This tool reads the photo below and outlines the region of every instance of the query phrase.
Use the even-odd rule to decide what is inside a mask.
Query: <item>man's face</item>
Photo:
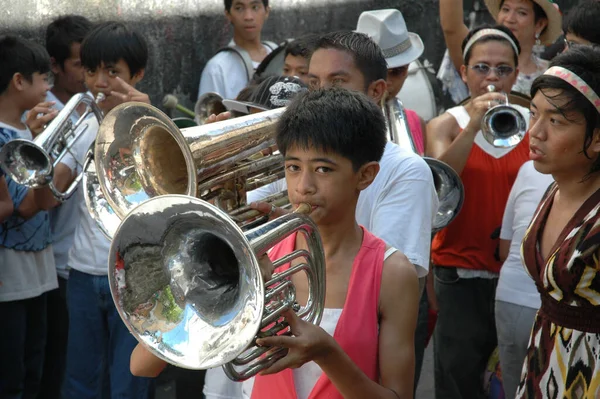
[[[328,48],[326,49],[321,48],[315,51],[310,60],[308,75],[308,82],[310,90],[329,87],[339,87],[357,91],[368,94],[363,74],[356,66],[352,55],[346,51]]]
[[[101,92],[107,97],[103,102],[103,108],[106,113],[123,101],[110,95],[113,90],[118,91],[120,87],[116,80],[117,76],[129,85],[134,86],[143,76],[143,70],[132,76],[128,65],[123,58],[113,64],[106,64],[102,61],[99,67],[86,69],[85,74],[85,82],[87,87],[95,97]]]
[[[296,56],[289,54],[285,58],[283,72],[283,76],[288,76],[292,77],[295,76],[301,79],[305,84],[309,85],[308,73],[309,67],[309,63],[308,59],[301,56]]]
[[[64,61],[64,65],[62,67],[55,62],[52,63],[52,70],[54,77],[54,85],[59,87],[71,95],[86,91],[85,89],[84,67],[81,65],[80,54],[81,43],[73,43],[71,46],[70,56]]]
[[[232,5],[229,11],[225,11],[226,18],[230,21],[234,28],[235,33],[247,40],[253,40],[260,36],[264,23],[268,17],[269,13],[269,9],[264,6],[262,0],[233,0]]]
[[[390,98],[396,97],[400,91],[408,75],[408,65],[389,69],[387,71],[387,87],[389,99]]]

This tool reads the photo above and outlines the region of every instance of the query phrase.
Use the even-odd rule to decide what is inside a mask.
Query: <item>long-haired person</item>
[[[540,58],[539,53],[544,50],[543,46],[552,44],[562,33],[562,18],[557,4],[551,0],[485,0],[486,6],[498,25],[502,25],[509,29],[517,39],[521,47],[519,58],[519,72],[513,90],[528,95],[533,80],[547,69],[548,62]],[[467,95],[459,77],[456,73],[462,64],[462,57],[461,44],[469,32],[469,28],[465,25],[463,18],[463,0],[440,0],[440,21],[451,62],[447,64],[442,79],[444,85],[450,92],[455,102],[459,102]]]
[[[522,246],[523,260],[541,295],[541,307],[535,319],[521,381],[517,393],[518,398],[559,397],[597,398],[600,394],[600,280],[598,255],[600,250],[600,111],[600,50],[591,46],[578,46],[554,58],[549,70],[535,80],[532,89],[530,133],[530,156],[537,171],[552,175],[555,181],[542,200],[525,235]]]

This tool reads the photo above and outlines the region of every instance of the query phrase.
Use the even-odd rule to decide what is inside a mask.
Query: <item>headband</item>
[[[553,66],[544,72],[544,75],[554,76],[559,78],[570,84],[589,100],[595,107],[600,114],[600,98],[592,88],[581,78],[573,72],[565,68],[557,66]]]
[[[485,28],[487,29],[482,29],[475,33],[469,40],[465,46],[463,53],[463,61],[466,57],[466,55],[472,46],[479,40],[484,37],[489,36],[499,36],[507,40],[510,44],[518,56],[519,52],[518,47],[514,41],[509,35],[502,31],[497,29]]]

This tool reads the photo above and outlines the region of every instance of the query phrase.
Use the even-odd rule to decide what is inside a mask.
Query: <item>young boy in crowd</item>
[[[224,0],[225,16],[233,27],[233,38],[226,48],[222,49],[208,61],[202,72],[198,97],[208,92],[214,92],[226,99],[234,99],[241,90],[247,86],[260,62],[277,46],[272,42],[261,42],[261,34],[262,28],[269,15],[270,8],[268,0]]]
[[[259,340],[261,345],[290,348],[288,354],[248,384],[244,383],[245,395],[255,398],[286,398],[286,392],[295,391],[298,396],[305,397],[313,390],[315,397],[333,397],[362,398],[366,397],[395,398],[412,394],[414,363],[413,343],[419,292],[417,272],[406,257],[359,225],[355,217],[358,195],[373,182],[379,170],[379,162],[386,146],[385,122],[380,108],[363,94],[335,88],[298,94],[277,125],[277,145],[285,160],[285,170],[289,199],[294,208],[305,202],[312,205],[311,219],[318,225],[325,253],[327,285],[324,316],[320,327],[300,320],[292,310],[285,315],[295,337],[276,337]],[[156,372],[163,361],[150,355],[140,343],[132,355],[131,368],[143,374],[147,369]],[[268,254],[273,260],[305,245],[302,237],[293,235],[275,246]],[[306,305],[308,290],[304,276],[292,277],[300,305]],[[397,303],[403,303],[403,312],[397,312]],[[296,381],[296,386],[288,386],[289,381]]]
[[[46,341],[46,293],[57,287],[56,273],[51,243],[50,225],[47,210],[58,204],[48,187],[33,189],[18,184],[7,175],[5,179],[7,186],[0,189],[0,196],[5,197],[3,192],[6,187],[14,210],[0,226],[0,313],[4,320],[0,332],[0,397],[36,397],[39,392]],[[32,139],[31,133],[21,119],[23,113],[45,99],[48,89],[48,73],[50,69],[49,56],[42,46],[15,36],[2,36],[0,40],[0,127],[0,148],[10,141],[19,138]],[[54,182],[57,187],[64,187],[70,174],[67,168],[58,166],[55,170]],[[8,203],[4,197],[3,204]]]
[[[287,45],[285,49],[285,55],[282,75],[287,76],[295,76],[301,79],[304,83],[308,84],[308,74],[309,60],[319,35],[309,34],[296,39]]]
[[[69,250],[72,246],[75,229],[79,220],[77,210],[77,196],[73,196],[49,213],[53,240],[53,248],[59,288],[48,293],[47,306],[48,321],[47,340],[52,345],[46,345],[41,391],[44,398],[59,398],[64,375],[68,326],[68,316],[66,304],[66,287],[68,275],[67,264]],[[46,95],[46,102],[38,105],[29,113],[27,123],[31,131],[38,131],[61,111],[72,96],[85,91],[84,72],[80,58],[80,49],[82,41],[92,27],[92,23],[83,16],[67,15],[59,18],[50,23],[46,30],[46,48],[50,56],[53,87]],[[77,165],[73,157],[65,156],[60,163],[70,168],[71,174],[70,183],[81,171],[81,165]],[[76,123],[80,115],[74,112],[71,116],[72,123]]]
[[[67,301],[69,312],[69,324],[65,380],[62,393],[65,398],[95,398],[102,394],[103,384],[110,385],[110,398],[146,398],[150,396],[151,380],[132,376],[129,370],[129,357],[136,343],[121,320],[111,297],[107,275],[108,254],[110,243],[88,213],[81,188],[77,191],[78,201],[79,222],[75,231],[74,242],[69,254],[68,265],[70,272],[67,287]],[[95,99],[102,92],[107,98],[98,105],[106,113],[119,104],[129,101],[149,102],[149,97],[133,88],[143,78],[148,56],[147,44],[143,37],[122,23],[106,22],[95,27],[86,37],[81,45],[81,61],[85,71],[85,82]],[[77,144],[76,154],[80,163],[97,135],[97,128],[89,128],[82,139]]]

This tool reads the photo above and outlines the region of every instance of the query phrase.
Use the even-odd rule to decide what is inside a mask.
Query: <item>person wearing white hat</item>
[[[367,35],[380,46],[387,63],[387,99],[395,98],[401,90],[408,75],[409,64],[417,59],[423,54],[424,45],[419,35],[408,31],[405,21],[401,12],[395,9],[376,10],[366,11],[359,16],[356,31]],[[421,371],[425,348],[428,340],[428,319],[429,309],[435,312],[435,308],[428,298],[434,299],[433,286],[431,281],[422,297],[419,308],[417,328],[415,332],[415,390],[418,383]],[[417,153],[422,156],[426,147],[425,136],[425,122],[414,110],[404,109]]]
[[[410,63],[416,60],[423,54],[424,46],[420,36],[408,31],[405,21],[400,11],[393,9],[364,11],[359,17],[356,31],[367,35],[380,46],[387,62],[387,98],[395,98],[400,91],[408,75],[408,68]],[[425,123],[413,110],[405,110],[415,146],[419,155],[423,155],[425,146],[424,139]]]
[[[562,16],[558,6],[553,0],[484,0],[489,11],[498,24],[506,26],[517,37],[521,50],[518,61],[519,69],[519,74],[513,90],[529,96],[531,85],[534,79],[545,71],[548,65],[547,61],[541,59],[538,54],[543,50],[544,46],[554,43],[562,33]],[[448,50],[449,56],[456,71],[459,71],[462,64],[462,56],[461,45],[470,30],[463,21],[463,0],[440,0],[440,20]]]

